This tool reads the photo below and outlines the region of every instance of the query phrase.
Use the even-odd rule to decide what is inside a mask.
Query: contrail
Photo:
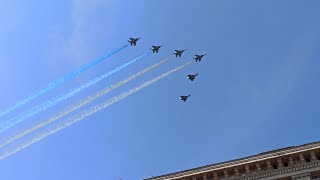
[[[55,81],[51,83],[46,87],[42,89],[41,89],[33,94],[20,101],[14,105],[0,112],[0,118],[5,115],[15,110],[21,106],[31,101],[44,94],[57,87],[65,82],[74,78],[78,75],[93,67],[103,61],[120,51],[127,47],[129,45],[125,45],[105,55],[87,64],[81,68]]]
[[[192,61],[189,62],[176,68],[161,75],[142,84],[130,90],[112,98],[103,103],[83,112],[79,115],[74,116],[65,122],[61,123],[49,130],[37,135],[29,141],[23,143],[16,148],[3,153],[0,156],[0,160],[1,160],[18,152],[38,141],[67,127],[75,123],[80,121],[85,118],[109,106],[117,102],[138,91],[150,85],[171,74],[192,63]]]
[[[98,77],[93,79],[79,87],[70,91],[70,92],[66,93],[59,97],[57,97],[51,100],[49,100],[31,109],[27,114],[23,114],[23,115],[19,117],[15,117],[3,123],[1,123],[0,129],[0,133],[1,133],[16,125],[21,122],[30,117],[49,108],[54,106],[60,102],[69,98],[75,95],[85,89],[88,88],[93,85],[108,77],[126,67],[144,57],[150,54],[151,53],[146,53],[142,55],[108,72]]]
[[[45,126],[50,123],[51,123],[68,114],[82,107],[87,104],[104,95],[121,86],[140,76],[149,71],[157,67],[171,59],[173,57],[169,57],[165,59],[156,64],[153,65],[127,78],[104,89],[100,91],[94,95],[89,97],[75,105],[74,105],[62,112],[57,115],[52,117],[46,121],[42,122],[35,126],[25,130],[17,133],[8,138],[4,139],[2,143],[0,144],[0,148],[22,137],[35,131],[40,128]]]

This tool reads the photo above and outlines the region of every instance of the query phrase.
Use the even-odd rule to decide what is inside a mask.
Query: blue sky
[[[99,0],[39,1],[31,0],[27,2],[13,1],[0,1],[0,109],[4,109],[57,79],[82,66],[91,60],[99,57],[127,43],[127,38],[131,36],[143,36],[137,47],[129,47],[101,64],[17,111],[17,115],[47,99],[59,95],[148,51],[149,47],[154,44],[165,44],[159,54],[151,55],[64,103],[38,115],[6,134],[1,134],[1,139],[33,123],[43,120],[99,90],[155,63],[167,57],[175,49],[188,48],[183,57],[175,59],[120,88],[88,106],[90,107],[190,60],[194,54],[209,52],[202,62],[194,64],[88,118],[81,122],[55,134],[0,162],[0,179],[40,179],[117,180],[121,178],[125,180],[138,179],[154,176],[242,157],[277,148],[311,142],[319,140],[318,130],[320,113],[318,109],[320,100],[318,78],[320,74],[320,54],[318,50],[320,40],[319,9],[320,2],[315,0],[307,1],[254,1],[245,0],[213,1],[209,0],[197,1],[134,1]],[[195,82],[189,82],[185,76],[190,73],[200,73]],[[188,103],[181,103],[178,96],[191,93]]]

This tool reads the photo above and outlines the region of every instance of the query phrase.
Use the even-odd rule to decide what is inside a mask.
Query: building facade
[[[252,156],[211,165],[196,168],[146,179],[147,180],[221,180],[252,180],[256,179],[267,180],[275,179],[282,180],[320,180],[320,142],[316,142],[314,143],[306,144],[299,146],[294,146],[285,148],[262,153]]]

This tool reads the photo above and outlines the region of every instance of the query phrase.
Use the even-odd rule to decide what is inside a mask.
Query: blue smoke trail
[[[6,151],[2,152],[0,155],[0,160],[1,160],[10,156],[22,150],[43,139],[50,135],[51,135],[72,125],[78,122],[79,122],[85,118],[90,116],[110,106],[119,101],[124,99],[129,96],[149,86],[170,75],[187,66],[193,62],[191,60],[190,62],[169,71],[150,80],[138,86],[120,94],[98,105],[84,111],[79,114],[75,115],[63,122],[58,124],[40,133],[38,133],[29,140],[26,141],[19,144],[15,147]],[[27,130],[27,132],[31,132],[38,128],[32,127],[31,129]],[[144,72],[148,71],[152,67],[148,67],[150,68],[143,70]],[[162,61],[162,63],[158,64],[159,65],[163,63],[168,60],[164,60],[166,61]],[[46,121],[49,123],[51,122]],[[47,123],[43,124],[46,125]],[[54,121],[56,120],[51,120]]]
[[[15,110],[21,106],[31,101],[44,94],[57,87],[63,83],[74,78],[78,75],[91,68],[101,62],[105,60],[113,55],[127,47],[129,45],[125,45],[125,46],[119,48],[110,53],[95,60],[89,63],[83,67],[75,71],[52,83],[51,83],[46,87],[36,92],[32,95],[24,99],[12,106],[0,112],[0,117],[1,117]]]
[[[23,115],[17,118],[13,118],[4,123],[0,128],[0,133],[1,133],[10,128],[14,126],[28,118],[51,107],[52,107],[60,102],[69,98],[75,95],[85,89],[95,84],[108,77],[126,67],[132,64],[142,58],[150,54],[151,53],[146,53],[112,70],[98,77],[93,79],[79,87],[70,91],[71,92],[62,95],[51,100],[49,100],[33,108],[25,115]]]

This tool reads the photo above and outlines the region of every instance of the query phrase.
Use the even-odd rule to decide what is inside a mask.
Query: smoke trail
[[[64,94],[61,96],[45,102],[33,108],[26,114],[24,114],[20,117],[15,117],[0,125],[0,132],[1,133],[23,121],[28,118],[38,113],[48,109],[49,108],[54,106],[60,102],[69,98],[80,92],[85,89],[95,84],[108,77],[126,67],[144,57],[150,54],[151,53],[146,53],[114,69],[88,82],[77,88],[72,90],[68,93]]]
[[[149,71],[159,66],[172,58],[170,57],[169,57],[156,64],[149,67],[129,77],[102,90],[94,95],[89,97],[84,100],[73,106],[53,117],[52,117],[46,121],[42,122],[39,124],[35,126],[20,132],[6,139],[0,144],[0,148],[30,133],[50,123],[55,121],[64,116],[82,107],[87,104],[104,95],[121,86],[140,76]]]
[[[113,55],[127,47],[129,45],[125,45],[125,46],[119,48],[110,53],[95,60],[87,64],[81,68],[63,77],[52,83],[51,83],[46,87],[40,90],[20,101],[14,105],[0,112],[0,117],[1,117],[15,110],[21,106],[27,103],[44,94],[57,87],[63,83],[74,78],[78,75],[89,69],[93,67],[99,63],[105,60]]]
[[[189,62],[172,70],[167,72],[136,87],[130,90],[112,98],[103,103],[92,108],[82,113],[71,118],[62,124],[59,124],[51,129],[42,133],[37,135],[29,141],[24,143],[20,145],[16,148],[10,151],[5,152],[0,156],[0,160],[1,160],[16,153],[21,150],[44,138],[61,130],[87,117],[117,102],[134,93],[152,84],[169,75],[192,63],[192,61]]]

